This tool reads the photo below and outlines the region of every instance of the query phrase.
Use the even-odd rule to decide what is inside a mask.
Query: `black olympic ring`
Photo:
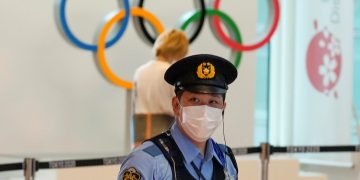
[[[198,22],[194,24],[196,28],[192,31],[194,32],[189,36],[189,42],[192,43],[197,37],[200,33],[203,27],[205,21],[206,15],[206,7],[205,0],[194,0],[195,5],[196,9],[199,9],[200,13],[200,18]],[[140,37],[144,37],[146,39],[147,43],[154,44],[156,37],[153,37],[146,28],[144,18],[140,17],[135,17],[137,18],[133,18],[133,21],[136,28],[135,28]],[[134,5],[140,8],[143,8],[144,4],[144,0],[135,0],[134,3]],[[199,3],[200,1],[200,5]]]

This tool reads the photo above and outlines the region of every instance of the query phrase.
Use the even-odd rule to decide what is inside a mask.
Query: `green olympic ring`
[[[221,11],[213,9],[206,9],[206,14],[212,16],[219,16],[224,22],[225,27],[229,30],[230,37],[239,43],[242,43],[242,39],[241,34],[235,23],[228,15]],[[197,12],[191,12],[187,14],[184,15],[180,20],[180,29],[184,31],[188,26],[191,22],[199,20],[201,16],[200,11],[195,11]],[[231,50],[232,54],[231,56],[235,61],[234,65],[237,69],[239,67],[241,62],[242,52]],[[217,39],[220,43],[224,45],[222,41],[217,38]]]

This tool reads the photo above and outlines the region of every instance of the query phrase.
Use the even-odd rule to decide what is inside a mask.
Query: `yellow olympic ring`
[[[97,56],[99,63],[100,69],[101,69],[104,75],[109,81],[118,86],[123,87],[127,89],[132,89],[133,87],[133,82],[124,80],[119,77],[111,70],[106,61],[105,49],[106,37],[110,29],[116,22],[121,20],[125,15],[125,11],[120,11],[106,23],[102,29],[98,40]],[[155,29],[160,33],[164,31],[164,27],[158,19],[152,14],[146,10],[142,8],[133,7],[135,8],[131,8],[131,12],[130,12],[132,16],[137,16],[142,17],[150,22]]]

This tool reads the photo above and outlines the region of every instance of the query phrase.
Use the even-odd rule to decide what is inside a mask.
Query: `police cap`
[[[165,73],[164,78],[168,83],[175,86],[175,92],[182,90],[201,93],[226,93],[229,84],[230,84],[236,79],[237,75],[237,70],[234,65],[227,60],[221,57],[209,54],[198,54],[196,55],[188,56],[178,61],[170,66]]]

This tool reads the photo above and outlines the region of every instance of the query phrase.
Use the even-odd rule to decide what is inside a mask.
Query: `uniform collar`
[[[177,123],[173,123],[175,124],[170,128],[171,134],[179,148],[183,155],[185,160],[187,163],[191,163],[197,156],[202,156],[199,150],[198,149],[192,142],[179,128]],[[213,144],[211,138],[207,141],[206,151],[204,160],[207,161],[212,159],[215,153],[214,151]],[[219,157],[215,158],[220,162],[218,158]]]

